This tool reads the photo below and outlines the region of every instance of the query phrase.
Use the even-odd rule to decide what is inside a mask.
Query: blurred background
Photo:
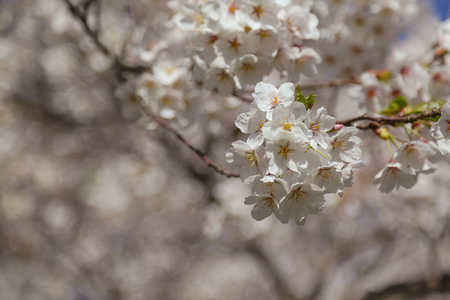
[[[385,147],[369,133],[363,133],[366,167],[356,173],[354,187],[345,190],[343,197],[328,197],[326,210],[309,218],[305,226],[283,225],[273,218],[258,222],[251,218],[249,208],[243,201],[251,192],[238,178],[230,179],[215,173],[176,139],[141,115],[132,95],[133,86],[117,76],[113,63],[94,42],[63,0],[0,0],[0,300],[40,300],[249,299],[450,299],[450,171],[448,160],[442,163],[434,174],[420,177],[417,186],[382,195],[371,182],[388,158]],[[102,40],[116,52],[136,57],[132,45],[135,32],[160,30],[150,22],[164,23],[172,14],[165,1],[98,0],[101,4],[93,7],[88,21],[102,28]],[[228,106],[207,117],[210,125],[230,134],[204,133],[200,125],[185,129],[182,133],[224,167],[225,152],[235,139],[234,126],[237,105],[231,102]],[[430,11],[443,20],[448,16],[450,0],[429,2]],[[322,91],[327,98],[340,91]],[[72,1],[77,6],[87,1]]]

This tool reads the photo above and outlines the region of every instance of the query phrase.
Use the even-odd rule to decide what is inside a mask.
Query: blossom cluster
[[[295,91],[293,83],[284,83],[278,89],[271,84],[261,82],[256,85],[249,111],[237,116],[236,126],[244,133],[249,135],[246,141],[236,141],[226,153],[227,161],[240,167],[241,178],[245,184],[252,184],[252,195],[246,198],[245,203],[253,206],[252,215],[256,220],[262,220],[273,213],[281,222],[286,223],[292,218],[298,225],[304,224],[308,214],[315,214],[323,208],[325,203],[324,194],[335,193],[342,195],[344,188],[352,185],[352,169],[361,166],[361,139],[355,135],[359,131],[353,126],[347,127],[337,124],[335,118],[328,115],[326,109],[322,107],[316,110],[311,109],[313,102],[311,96],[305,99],[299,90]]]
[[[323,0],[309,0],[304,4],[310,6],[310,10],[316,14],[319,20],[320,38],[313,47],[322,58],[322,63],[317,66],[319,76],[323,78],[344,78],[358,75],[365,71],[384,68],[392,47],[398,40],[398,37],[408,25],[417,22],[416,18],[422,10],[418,0],[401,0],[397,1],[381,0],[357,1],[347,0],[343,1]]]
[[[119,88],[118,96],[132,101],[131,105],[124,106],[123,113],[126,117],[139,115],[133,105],[135,96],[144,99],[156,113],[183,126],[192,123],[202,111],[210,112],[213,105],[216,112],[224,107],[225,101],[217,96],[230,96],[236,90],[263,80],[264,76],[279,73],[282,81],[298,82],[300,74],[339,78],[343,76],[356,75],[365,70],[383,66],[386,49],[395,41],[402,24],[418,12],[417,0],[388,1],[278,0],[274,1],[264,0],[196,0],[184,1],[172,0],[160,5],[159,9],[166,10],[164,25],[155,18],[154,25],[158,30],[137,34],[135,38],[141,39],[145,47],[136,53],[137,59],[150,67],[130,86]],[[218,94],[210,94],[206,92],[215,90]]]
[[[436,123],[432,120],[414,123],[412,127],[403,126],[411,133],[407,142],[390,133],[387,139],[395,144],[394,140],[401,143],[395,154],[391,154],[391,160],[375,177],[374,183],[378,184],[381,192],[389,192],[400,187],[410,188],[415,185],[420,173],[430,173],[435,170],[429,164],[450,153],[448,145],[448,110],[450,74],[449,59],[450,22],[448,21],[440,25],[436,42],[425,57],[412,58],[400,51],[396,52],[389,68],[365,72],[360,75],[361,84],[348,88],[347,95],[358,102],[362,113],[369,113],[373,115],[402,116],[442,107],[442,115],[440,120]],[[431,135],[428,129],[431,125]]]
[[[322,61],[316,51],[306,45],[305,41],[318,39],[320,35],[317,16],[309,11],[309,7],[305,5],[292,4],[288,1],[250,0],[246,1],[232,0],[223,1],[213,0],[189,2],[184,3],[180,13],[175,16],[179,28],[193,33],[190,40],[193,51],[193,59],[194,63],[193,76],[198,81],[208,90],[216,90],[220,95],[228,96],[236,89],[244,88],[248,85],[253,85],[262,80],[263,76],[268,74],[275,69],[288,76],[291,81],[298,82],[301,73],[311,76],[316,73],[316,65]]]
[[[254,85],[258,82],[275,78],[265,76],[279,73],[281,80],[297,82],[302,74],[310,76],[341,78],[357,75],[361,83],[348,89],[348,97],[357,100],[363,113],[386,115],[383,111],[393,101],[402,97],[408,104],[396,117],[418,111],[408,110],[437,99],[450,100],[448,57],[450,49],[450,22],[443,23],[439,29],[437,41],[425,60],[414,59],[398,51],[392,56],[387,55],[390,47],[394,44],[403,25],[420,12],[418,0],[389,1],[277,0],[227,0],[177,1],[168,2],[172,16],[162,31],[165,35],[139,54],[140,59],[150,66],[134,83],[133,89],[137,97],[145,100],[154,112],[182,127],[194,122],[206,122],[207,126],[197,126],[206,130],[222,127],[226,130],[226,125],[236,114],[225,114],[230,97],[236,90]],[[335,121],[322,107],[315,111],[296,100],[293,84],[285,84],[278,89],[259,82],[255,87],[254,100],[247,113],[239,115],[236,124],[242,132],[249,135],[247,141],[236,142],[228,153],[228,160],[241,165],[241,176],[244,182],[254,185],[253,194],[246,202],[255,204],[253,215],[259,219],[273,211],[281,221],[292,218],[302,224],[300,213],[296,217],[280,208],[295,183],[313,184],[324,193],[342,193],[343,187],[351,183],[351,169],[359,165],[360,153],[341,151],[341,158],[329,143],[342,134],[359,149],[360,139],[354,136],[357,131],[355,127],[341,128],[335,127]],[[416,123],[408,130],[417,131],[414,135],[409,133],[408,141],[394,137],[400,144],[389,163],[374,179],[382,192],[389,192],[401,186],[408,188],[416,184],[419,173],[429,173],[434,170],[429,163],[450,151],[447,141],[444,110],[443,119],[434,125],[430,133],[426,127],[434,123]],[[270,206],[259,200],[264,193],[256,186],[270,184],[282,187]],[[328,183],[316,183],[312,178],[322,172],[337,172]],[[251,156],[239,163],[238,154],[252,150],[257,160]],[[310,126],[307,122],[323,122],[322,130]],[[209,127],[210,119],[221,124]],[[388,69],[384,69],[388,56],[391,61]],[[200,113],[206,113],[208,118],[197,118]],[[279,95],[275,102],[269,94]],[[229,106],[240,107],[241,102]]]
[[[399,50],[395,51],[390,64],[383,69],[377,71],[373,70],[365,72],[360,75],[361,84],[350,88],[347,93],[349,97],[359,102],[362,110],[369,113],[378,113],[393,100],[399,97],[403,97],[412,105],[417,105],[424,102],[437,99],[442,99],[449,100],[450,88],[450,57],[448,54],[450,50],[450,20],[442,23],[437,30],[436,37],[436,42],[426,54],[425,56],[411,57],[404,52]]]
[[[418,175],[421,173],[431,173],[435,169],[431,167],[427,159],[432,159],[437,153],[436,149],[432,143],[419,140],[415,140],[413,141],[406,142],[398,148],[393,158],[375,177],[374,184],[378,185],[381,192],[387,193],[393,191],[395,187],[398,190],[400,186],[407,188],[411,188],[417,183]]]

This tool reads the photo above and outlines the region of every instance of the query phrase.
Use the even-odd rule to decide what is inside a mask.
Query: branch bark
[[[441,277],[434,282],[430,282],[425,279],[413,282],[409,282],[392,285],[378,291],[372,292],[367,294],[362,300],[377,300],[388,299],[390,297],[396,296],[400,299],[409,299],[413,297],[422,297],[436,293],[450,293],[450,273],[444,273]]]
[[[394,117],[375,117],[368,115],[364,115],[353,118],[343,121],[336,123],[341,124],[345,126],[351,126],[355,123],[359,121],[370,121],[369,125],[357,126],[361,130],[369,129],[373,129],[378,123],[378,127],[382,125],[394,125],[398,123],[412,123],[416,122],[420,120],[424,120],[429,117],[433,118],[434,117],[441,115],[441,109],[434,108],[430,111],[428,111],[418,114],[412,114],[404,116]]]
[[[236,173],[233,173],[221,167],[207,156],[204,152],[194,146],[188,141],[175,129],[165,120],[153,113],[151,109],[144,99],[139,98],[139,102],[142,109],[145,115],[146,115],[155,121],[159,125],[164,128],[172,134],[199,157],[211,168],[216,172],[227,177],[240,177],[240,175]]]

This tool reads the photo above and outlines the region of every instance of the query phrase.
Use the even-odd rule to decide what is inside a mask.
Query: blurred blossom
[[[450,36],[447,23],[437,23],[419,1],[251,0],[222,1],[92,0],[87,23],[99,32],[98,39],[127,66],[144,66],[143,71],[124,71],[119,79],[115,60],[105,55],[69,10],[66,1],[0,0],[0,300],[119,299],[141,300],[148,299],[358,299],[400,284],[409,291],[412,284],[437,282],[449,274],[449,161],[439,153],[448,153],[448,105],[443,110],[445,118],[421,132],[429,142],[414,140],[392,150],[397,163],[390,163],[385,144],[377,142],[371,133],[344,128],[330,133],[333,124],[355,113],[378,113],[400,94],[413,105],[437,98],[448,101],[449,85],[448,52]],[[239,180],[217,175],[161,125],[142,114],[140,100],[218,164],[238,173],[243,168],[251,189]],[[343,79],[358,74],[362,84],[347,88],[318,90],[317,105],[309,112],[282,91],[293,92],[296,84],[329,79]],[[307,153],[289,163],[280,159],[279,136]],[[403,299],[448,299],[447,292],[398,296]],[[303,223],[307,215],[323,210],[300,228],[279,222],[286,221],[279,209],[298,223]],[[416,28],[438,42],[434,48],[413,37]],[[244,168],[242,157],[254,152],[261,164]],[[251,104],[236,97],[232,93],[251,95],[256,85],[258,102]],[[303,192],[311,193],[311,208],[294,202]],[[234,165],[227,164],[226,151],[237,140],[237,148],[230,151]],[[393,167],[406,172],[402,178],[386,173]],[[373,184],[374,176],[383,191],[394,190],[387,198]],[[426,49],[422,60],[411,54],[417,48]],[[280,96],[280,103],[267,96],[268,90]],[[284,176],[261,176],[269,169]],[[267,187],[274,182],[281,186],[277,193]],[[371,163],[355,172],[361,159]],[[325,157],[312,152],[311,146],[324,151]],[[77,6],[88,2],[71,0]],[[440,10],[445,1],[436,1]]]

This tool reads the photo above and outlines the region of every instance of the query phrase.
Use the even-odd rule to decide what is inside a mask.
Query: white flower
[[[231,70],[236,76],[236,86],[239,88],[244,88],[248,84],[252,85],[257,83],[265,75],[266,75],[270,67],[268,59],[260,56],[258,57],[252,54],[246,54],[238,59],[234,60],[231,65]]]
[[[295,47],[293,54],[291,58],[294,62],[293,67],[291,72],[292,82],[298,82],[300,78],[300,74],[304,74],[304,75],[312,77],[317,74],[317,69],[316,65],[321,63],[322,61],[320,56],[314,49],[305,47],[301,50]]]
[[[338,131],[334,136],[332,136],[328,142],[328,154],[332,162],[341,160],[341,161],[349,163],[357,162],[361,160],[361,151],[360,147],[361,143],[361,139],[355,135],[359,130],[355,127],[344,127]]]
[[[387,105],[386,100],[384,100],[389,98],[388,91],[388,86],[383,81],[379,81],[376,75],[372,72],[365,72],[360,75],[361,84],[359,85],[352,86],[348,88],[348,94],[349,98],[353,99],[358,102],[360,107],[366,111],[370,113],[375,112],[379,112],[383,107]]]
[[[390,163],[375,176],[374,183],[376,185],[380,184],[379,190],[384,193],[389,193],[395,188],[398,190],[400,186],[407,188],[414,186],[417,181],[417,174],[414,170],[410,168],[406,168],[401,164],[397,162]]]
[[[167,48],[168,48],[168,42],[164,40],[160,40],[159,42],[153,43],[148,44],[146,49],[142,50],[139,54],[139,58],[144,61],[150,63],[152,63],[159,53]]]
[[[265,149],[262,145],[263,140],[247,140],[247,142],[241,141],[237,141],[232,143],[233,147],[229,149],[226,153],[226,158],[227,162],[236,165],[241,166],[241,173],[240,171],[241,178],[244,183],[252,183],[262,170],[264,174],[266,171],[266,163],[262,160],[264,160]]]
[[[338,163],[332,163],[327,165],[321,166],[313,170],[309,176],[309,181],[314,184],[324,189],[324,193],[335,193],[342,192],[344,188],[344,184],[342,172],[340,167]]]
[[[277,52],[279,44],[278,36],[277,35],[277,31],[274,27],[270,26],[263,26],[256,30],[252,30],[248,35],[247,45],[248,43],[248,49],[254,53],[260,53],[269,57],[273,57]]]
[[[235,30],[237,31],[232,31],[222,36],[216,41],[214,42],[213,46],[215,53],[219,56],[223,56],[224,60],[228,64],[242,56],[247,53],[246,43],[244,42],[245,33],[242,31]]]
[[[268,83],[260,82],[255,87],[255,92],[252,94],[256,103],[258,107],[261,111],[267,112],[268,119],[271,119],[273,109],[279,105],[281,105],[285,107],[291,104],[294,100],[294,91],[295,89],[293,83],[283,83],[278,90],[274,85]]]
[[[275,3],[271,1],[261,0],[249,0],[242,4],[242,10],[248,14],[252,19],[265,25],[278,26],[280,22],[277,17],[278,12],[280,7]]]
[[[250,134],[249,139],[255,139],[259,140],[259,139],[263,140],[262,131],[263,126],[267,121],[266,117],[266,113],[259,110],[254,102],[249,106],[249,111],[239,114],[235,122],[236,127],[238,127],[243,133]]]
[[[397,151],[394,157],[396,161],[400,163],[405,166],[409,167],[417,171],[423,171],[428,168],[425,162],[425,158],[434,155],[436,152],[429,144],[422,141],[412,141],[403,144]]]
[[[432,125],[431,134],[437,141],[438,146],[440,151],[442,155],[446,155],[450,154],[450,103],[446,103],[441,110],[441,116],[438,122],[437,122]]]
[[[324,208],[325,202],[322,189],[317,186],[313,184],[299,183],[294,183],[291,187],[288,193],[282,200],[280,204],[280,210],[283,215],[289,219],[294,219],[297,225],[303,225],[305,222],[308,214],[316,214]]]
[[[311,13],[303,7],[298,5],[296,5],[289,9],[286,18],[286,23],[287,27],[300,42],[303,39],[319,39],[320,35],[320,32],[317,27],[319,22],[317,16]]]
[[[232,94],[234,87],[234,83],[233,76],[227,68],[213,67],[209,69],[205,72],[204,87],[210,90],[217,90],[220,95],[224,96],[228,96]]]
[[[169,86],[174,84],[181,76],[186,74],[186,67],[185,69],[186,62],[183,58],[176,61],[167,59],[161,59],[154,64],[152,68],[154,76],[162,85]]]
[[[201,6],[197,4],[190,2],[186,2],[181,6],[182,14],[176,19],[178,27],[184,30],[193,30],[198,29],[204,26],[205,21],[205,17]]]
[[[267,141],[266,156],[270,161],[269,164],[269,172],[272,174],[279,175],[283,173],[288,168],[293,171],[299,171],[299,165],[303,165],[307,164],[307,156],[304,154],[308,151],[308,147],[304,141],[297,139],[291,135],[279,135],[275,140],[271,141]]]
[[[274,181],[266,182],[262,181],[261,178],[257,181],[256,181],[253,187],[253,195],[246,198],[244,203],[248,205],[254,205],[251,213],[253,218],[259,221],[265,219],[273,213],[282,223],[287,223],[288,219],[279,212],[279,205],[280,201],[286,194],[286,183],[281,179],[275,179]]]
[[[331,130],[334,126],[336,122],[335,118],[328,115],[325,108],[322,107],[317,110],[316,114],[311,110],[309,110],[306,116],[305,121],[306,126],[312,131],[313,135],[313,140],[310,141],[310,143],[313,148],[317,148],[317,144],[321,146],[322,148],[327,149],[327,143],[330,137],[327,132]]]
[[[291,58],[292,57],[293,57],[295,53],[297,48],[293,48],[283,40],[283,36],[282,38],[282,42],[279,44],[277,52],[275,56],[272,61],[272,64],[274,68],[281,72],[288,70],[290,70],[293,62]],[[281,33],[283,28],[282,28],[278,31]]]
[[[276,138],[279,134],[292,134],[296,138],[303,139],[306,143],[312,136],[305,124],[303,122],[306,116],[306,109],[303,103],[297,102],[292,102],[290,106],[286,108],[286,107],[280,105],[276,107],[273,111],[272,120],[265,123],[263,127],[262,126],[263,136],[267,139],[272,140]]]
[[[191,38],[191,42],[198,52],[199,50],[199,55],[201,55],[202,59],[209,63],[211,63],[217,56],[215,52],[214,47],[215,42],[219,39],[219,33],[210,29],[211,28],[206,28],[199,32]]]

